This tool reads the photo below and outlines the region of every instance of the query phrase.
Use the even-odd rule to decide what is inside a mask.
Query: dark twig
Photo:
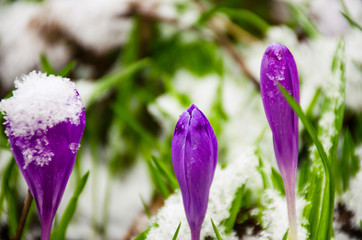
[[[24,202],[24,206],[22,212],[21,217],[19,222],[15,233],[13,237],[12,236],[12,240],[20,240],[22,235],[23,231],[26,221],[30,208],[33,198],[32,194],[31,194],[30,190],[28,190],[28,194]]]

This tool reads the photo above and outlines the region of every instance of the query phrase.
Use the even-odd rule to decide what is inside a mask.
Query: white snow
[[[265,209],[262,214],[263,214],[262,219],[265,230],[261,232],[261,236],[267,239],[282,239],[284,235],[288,228],[288,218],[286,198],[280,196],[276,190],[267,189],[262,197],[262,201],[265,206]],[[307,230],[302,226],[306,224],[306,220],[302,216],[303,209],[306,205],[306,201],[298,196],[296,198],[297,219],[298,230],[297,232],[298,236],[298,240],[306,240],[308,236]]]
[[[16,141],[15,144],[21,149],[25,159],[24,170],[29,163],[35,161],[37,165],[42,166],[49,163],[54,155],[49,148],[49,143],[45,134],[48,129],[61,122],[67,121],[76,125],[80,123],[80,116],[83,110],[83,105],[73,83],[69,79],[56,76],[48,76],[44,73],[33,71],[27,75],[23,75],[21,79],[15,79],[16,90],[13,91],[13,96],[0,102],[0,110],[6,115],[4,116],[7,127],[6,132],[8,136],[21,137],[23,141]],[[39,136],[36,140],[36,145],[32,146],[30,138],[35,135]]]
[[[359,225],[360,227],[360,222],[362,219],[362,203],[361,205],[362,197],[362,146],[358,146],[360,147],[356,148],[356,153],[360,161],[360,169],[358,173],[356,175],[350,182],[349,190],[342,196],[342,198],[346,204],[348,208],[354,212],[353,221],[354,225],[358,227]]]

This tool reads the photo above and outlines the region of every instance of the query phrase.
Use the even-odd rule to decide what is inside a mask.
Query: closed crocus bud
[[[201,227],[206,213],[209,196],[209,192],[212,182],[217,162],[218,152],[217,140],[214,132],[209,122],[205,116],[195,105],[191,105],[181,116],[176,125],[172,141],[172,150],[171,148],[173,167],[179,183],[182,195],[185,212],[190,227],[192,240],[199,240]]]
[[[50,235],[53,220],[59,205],[75,161],[76,155],[85,125],[85,117],[84,108],[78,93],[75,88],[74,84],[67,79],[55,76],[47,76],[43,73],[31,72],[15,82],[16,90],[13,91],[13,97],[0,101],[0,109],[5,115],[6,132],[16,161],[36,202],[42,224],[41,239],[48,240]]]
[[[297,235],[296,211],[295,202],[295,181],[298,159],[298,117],[286,101],[277,84],[279,82],[299,103],[299,82],[296,64],[292,55],[286,46],[276,43],[272,43],[266,50],[263,57],[261,65],[260,84],[261,94],[265,112],[273,135],[274,150],[277,162],[284,184],[288,208],[289,230],[290,239],[297,240]]]

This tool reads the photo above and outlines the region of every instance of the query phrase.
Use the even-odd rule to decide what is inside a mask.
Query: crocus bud
[[[5,113],[6,132],[16,161],[36,202],[42,224],[41,239],[45,240],[49,239],[53,219],[58,208],[68,180],[74,165],[76,155],[85,125],[85,117],[84,108],[78,93],[75,88],[74,84],[67,79],[55,76],[49,76],[34,71],[27,75],[23,76],[21,80],[16,80],[14,85],[17,89],[13,91],[13,97],[0,101],[0,110]]]
[[[279,82],[299,103],[299,82],[296,64],[292,55],[289,50],[285,46],[278,43],[272,43],[266,50],[263,57],[261,65],[260,84],[261,94],[265,112],[273,135],[273,139],[275,155],[277,162],[284,184],[288,208],[289,230],[289,235],[291,239],[296,240],[297,236],[296,211],[295,204],[295,180],[297,168],[298,156],[298,117],[286,101],[277,84]]]
[[[199,240],[201,227],[206,213],[209,196],[209,192],[212,182],[217,162],[218,152],[217,140],[214,132],[208,120],[205,116],[195,105],[191,105],[181,116],[176,125],[172,141],[172,148],[171,150],[173,166],[181,190],[185,212],[190,227],[192,240]]]

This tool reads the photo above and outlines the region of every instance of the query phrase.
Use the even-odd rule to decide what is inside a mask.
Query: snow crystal
[[[210,219],[211,217],[216,225],[229,216],[229,210],[238,188],[244,184],[258,177],[258,173],[256,169],[256,165],[258,161],[252,150],[245,152],[238,159],[234,159],[225,169],[221,169],[218,165],[217,167],[214,180],[210,190],[210,195],[208,207],[204,222],[201,231],[201,237],[202,239],[207,236],[215,236]],[[157,223],[159,226],[151,228],[147,238],[151,240],[156,239],[171,239],[180,222],[182,223],[178,237],[179,240],[186,240],[190,239],[190,232],[183,205],[181,193],[178,191],[168,198],[164,206],[152,220],[152,222]],[[221,224],[218,229],[223,239],[233,240],[238,238],[232,234],[227,236],[224,233],[224,228]]]
[[[265,192],[263,199],[263,203],[266,207],[262,217],[263,222],[265,230],[261,232],[261,236],[267,239],[282,239],[284,235],[288,228],[288,218],[286,198],[282,197],[274,190],[268,188]],[[307,239],[308,235],[307,230],[302,226],[306,224],[306,220],[302,216],[302,212],[307,203],[304,199],[298,197],[296,199],[296,206],[298,221],[298,239],[301,240]]]
[[[29,137],[40,131],[46,132],[48,128],[52,127],[57,124],[64,121],[68,121],[73,124],[79,124],[80,119],[80,115],[83,109],[83,105],[73,83],[69,79],[51,75],[47,76],[43,73],[33,71],[27,75],[23,75],[21,79],[16,79],[15,82],[16,89],[11,98],[0,101],[0,110],[6,114],[5,119],[11,132],[7,132],[8,135],[12,135],[16,137]],[[40,145],[47,145],[45,142]]]

